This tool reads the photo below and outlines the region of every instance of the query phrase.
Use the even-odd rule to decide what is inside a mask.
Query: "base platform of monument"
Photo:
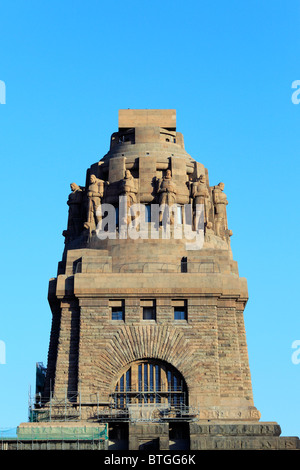
[[[129,450],[182,450],[186,449],[191,450],[295,450],[300,449],[299,437],[285,437],[281,436],[281,428],[277,423],[269,422],[265,422],[252,424],[246,423],[226,423],[222,422],[208,423],[193,422],[189,423],[153,423],[145,424],[135,423],[129,425]]]
[[[10,439],[1,442],[1,449],[13,450],[17,448],[21,449],[48,450],[92,450],[134,451],[139,450],[147,452],[185,450],[195,451],[204,450],[300,450],[300,438],[293,436],[281,436],[281,428],[276,422],[263,422],[251,423],[247,422],[233,423],[217,421],[213,422],[199,422],[137,422],[103,423],[21,423],[18,429],[18,439]]]

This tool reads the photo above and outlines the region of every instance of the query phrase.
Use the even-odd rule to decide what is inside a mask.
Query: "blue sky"
[[[0,428],[14,427],[27,419],[28,389],[35,386],[35,362],[40,361],[46,364],[51,324],[51,313],[47,301],[48,280],[55,275],[63,249],[62,233],[67,223],[67,200],[70,182],[85,183],[85,170],[107,152],[111,133],[117,130],[119,108],[171,108],[177,110],[177,129],[184,134],[186,150],[208,168],[211,185],[224,181],[229,202],[228,211],[229,226],[233,230],[232,245],[234,259],[238,261],[240,275],[247,278],[250,298],[244,313],[255,406],[261,411],[263,421],[277,421],[281,426],[283,435],[300,435],[299,385],[300,365],[292,363],[292,343],[300,338],[299,303],[299,190],[300,106],[292,102],[292,82],[300,79],[299,1],[259,0],[233,1],[114,1],[2,0],[0,4],[0,79],[6,84],[6,104],[0,104],[1,209],[1,271],[0,339],[6,346],[5,364],[0,364]]]

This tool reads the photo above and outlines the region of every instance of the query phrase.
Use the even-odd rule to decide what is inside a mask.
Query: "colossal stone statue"
[[[81,188],[75,183],[70,183],[71,193],[69,194],[67,203],[69,207],[68,217],[68,221],[67,230],[63,232],[63,235],[68,238],[77,237],[80,233],[82,231],[83,225],[82,211],[83,195],[84,194]]]
[[[132,219],[133,218],[129,215],[129,210],[131,206],[137,202],[137,196],[138,191],[136,187],[136,183],[134,178],[129,170],[125,170],[125,175],[123,180],[121,180],[120,186],[120,190],[119,195],[121,196],[125,196],[127,199],[126,205],[127,204],[126,210],[127,208],[127,214],[126,223],[128,224]]]
[[[226,206],[228,203],[226,194],[224,192],[224,183],[220,182],[218,185],[213,187],[213,198],[215,218],[215,232],[217,236],[224,238],[226,232],[228,228],[227,225],[227,221]]]
[[[104,181],[99,179],[93,174],[90,177],[90,183],[87,194],[88,199],[87,220],[83,226],[91,231],[95,230],[97,226],[101,219],[101,218],[97,213],[97,211],[100,207],[102,198],[104,194]]]
[[[172,180],[171,170],[167,169],[165,176],[161,179],[159,180],[157,194],[158,192],[159,205],[166,205],[171,206],[175,204],[176,202],[176,186],[174,182]],[[171,223],[175,222],[174,221],[174,215],[172,214],[170,215]],[[161,211],[160,213],[160,221],[161,221],[163,217],[163,213]]]
[[[206,179],[204,173],[198,177],[196,182],[192,183],[191,192],[192,199],[193,203],[193,221],[194,229],[196,229],[196,225],[197,215],[196,213],[197,209],[197,205],[199,206],[198,210],[203,210],[204,224],[207,224],[209,219],[209,207],[210,209],[209,193],[206,182]]]

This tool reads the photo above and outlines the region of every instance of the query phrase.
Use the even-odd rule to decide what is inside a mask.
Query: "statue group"
[[[67,203],[69,207],[68,222],[68,229],[62,233],[68,239],[73,239],[77,237],[86,229],[90,234],[95,231],[101,219],[99,213],[99,209],[102,203],[105,202],[105,195],[109,182],[97,178],[93,173],[90,177],[87,189],[79,186],[75,183],[71,183],[71,192],[69,195]],[[226,194],[224,192],[224,183],[220,182],[217,186],[208,187],[206,176],[202,174],[194,180],[189,181],[188,185],[193,216],[193,226],[195,230],[198,213],[196,208],[201,208],[205,228],[212,230],[216,236],[225,239],[233,233],[228,230],[226,207],[228,203]],[[176,205],[177,195],[177,190],[176,185],[172,178],[171,170],[168,168],[162,178],[157,179],[156,190],[156,198],[154,202],[158,203],[159,205],[172,206]],[[125,222],[128,224],[133,219],[130,215],[130,207],[138,202],[138,179],[133,177],[130,170],[126,169],[123,179],[118,182],[117,196],[126,196],[127,206],[127,218]],[[170,223],[174,224],[174,214],[170,210]],[[160,223],[162,220],[163,215],[160,211]]]

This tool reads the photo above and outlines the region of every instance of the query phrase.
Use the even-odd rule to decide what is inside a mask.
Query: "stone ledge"
[[[295,437],[253,436],[242,436],[244,437],[228,436],[209,437],[190,435],[190,450],[300,450],[299,438]]]
[[[263,423],[255,423],[251,424],[247,423],[236,424],[230,423],[226,424],[220,423],[205,424],[199,423],[190,423],[190,431],[191,435],[209,435],[210,437],[215,436],[220,436],[224,437],[229,436],[274,436],[278,437],[281,433],[281,428],[277,423],[269,422],[265,422]]]

